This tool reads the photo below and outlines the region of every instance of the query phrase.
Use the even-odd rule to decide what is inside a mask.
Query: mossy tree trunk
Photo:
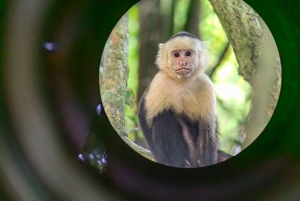
[[[270,119],[276,106],[278,100],[281,84],[281,68],[278,50],[275,42],[269,29],[259,15],[249,6],[244,2],[240,0],[209,0],[222,25],[233,48],[237,60],[239,64],[239,73],[245,80],[249,82],[253,89],[252,104],[251,110],[245,130],[246,137],[242,148],[244,148],[254,141],[263,130]]]
[[[129,146],[142,155],[151,160],[154,160],[151,152],[137,145],[128,139],[125,126],[124,109],[125,111],[125,102],[127,87],[127,82],[129,70],[128,63],[128,40],[129,36],[128,23],[128,13],[126,13],[119,21],[113,30],[106,44],[102,58],[101,64],[103,65],[103,72],[100,81],[101,96],[104,108],[107,115],[113,127],[120,136]]]
[[[124,116],[125,102],[126,92],[128,73],[129,71],[127,58],[128,50],[128,39],[129,35],[128,28],[128,14],[125,14],[120,20],[115,27],[111,33],[104,49],[103,58],[102,56],[103,74],[102,78],[100,81],[101,91],[101,95],[105,111],[110,120],[111,123],[114,128],[122,137],[126,136]]]

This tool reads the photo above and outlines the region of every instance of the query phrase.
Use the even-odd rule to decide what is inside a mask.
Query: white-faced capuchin
[[[159,70],[141,99],[139,106],[138,116],[140,125],[150,150],[158,163],[176,167],[198,167],[210,165],[225,160],[231,156],[218,150],[218,127],[216,105],[216,97],[213,84],[210,79],[204,72],[208,63],[208,57],[207,50],[204,43],[193,35],[186,32],[180,32],[171,37],[165,44],[160,44],[156,61]]]

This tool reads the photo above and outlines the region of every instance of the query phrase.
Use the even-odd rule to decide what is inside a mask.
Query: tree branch
[[[225,56],[225,55],[229,48],[230,43],[228,41],[224,46],[224,48],[222,52],[219,57],[218,61],[215,65],[211,70],[209,74],[208,72],[209,77],[211,77],[217,68],[218,67]]]

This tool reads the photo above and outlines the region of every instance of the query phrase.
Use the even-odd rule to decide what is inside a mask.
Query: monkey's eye
[[[191,56],[192,53],[189,51],[187,51],[186,54],[186,56]]]
[[[174,55],[175,57],[179,57],[181,55],[177,52],[175,52]]]

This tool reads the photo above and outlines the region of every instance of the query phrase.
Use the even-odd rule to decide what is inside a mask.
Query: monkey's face
[[[197,52],[196,50],[191,48],[186,48],[188,49],[175,49],[171,51],[170,50],[169,59],[169,65],[170,67],[177,75],[182,76],[189,76],[195,69],[198,65]]]
[[[159,69],[166,73],[171,77],[177,79],[190,78],[199,73],[203,72],[205,70],[207,57],[207,52],[204,43],[200,40],[188,37],[177,37],[171,39],[164,44],[162,43],[159,44],[159,49],[156,61],[157,66],[158,65]]]

